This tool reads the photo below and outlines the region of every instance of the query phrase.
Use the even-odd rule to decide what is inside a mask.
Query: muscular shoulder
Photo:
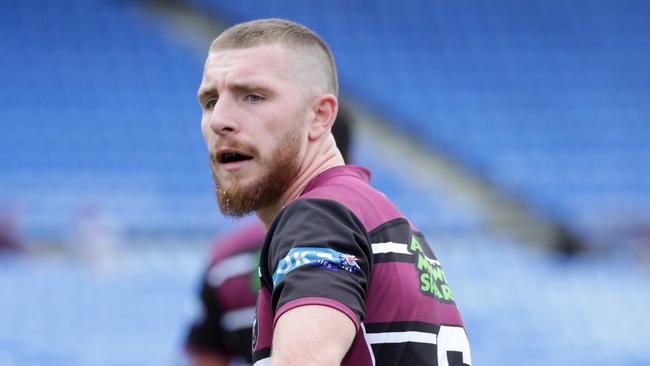
[[[369,182],[356,175],[350,174],[338,174],[325,179],[318,185],[302,195],[299,199],[321,199],[334,201],[350,210],[363,224],[366,230],[370,231],[385,222],[398,218],[404,218],[402,214],[388,198],[381,192],[370,185]]]

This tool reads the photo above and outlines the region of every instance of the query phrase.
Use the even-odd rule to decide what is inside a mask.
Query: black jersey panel
[[[330,299],[345,305],[356,314],[359,320],[363,320],[364,304],[372,262],[372,257],[368,234],[360,221],[348,208],[333,200],[311,198],[296,200],[281,211],[270,228],[266,238],[273,238],[265,247],[261,257],[268,260],[262,264],[263,281],[272,289],[272,306],[274,312],[288,302],[302,298],[317,297]]]

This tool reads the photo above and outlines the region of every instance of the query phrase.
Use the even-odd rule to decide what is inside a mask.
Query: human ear
[[[337,99],[334,95],[327,93],[329,94],[324,94],[315,99],[313,106],[313,117],[309,127],[309,140],[316,140],[322,136],[322,135],[330,130],[336,118],[338,110],[338,103]]]

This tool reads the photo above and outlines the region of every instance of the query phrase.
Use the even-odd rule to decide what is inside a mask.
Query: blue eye
[[[254,103],[263,101],[264,99],[263,97],[256,94],[247,94],[245,98],[247,101],[252,102]]]

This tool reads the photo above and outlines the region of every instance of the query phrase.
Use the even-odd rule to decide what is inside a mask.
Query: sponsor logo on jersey
[[[352,255],[346,254],[341,253],[340,255],[339,253],[339,261],[340,259],[339,265],[341,268],[349,272],[353,272],[361,270],[357,262],[358,258]]]
[[[297,247],[291,249],[287,255],[279,262],[272,278],[274,286],[286,276],[291,271],[304,265],[317,266],[324,269],[334,271],[338,270],[339,268],[349,272],[355,272],[360,270],[357,257],[328,248],[318,247]]]
[[[412,236],[411,242],[408,247],[409,252],[416,256],[415,262],[420,284],[420,292],[425,295],[435,298],[440,301],[446,303],[455,303],[445,275],[438,261],[427,256],[422,246],[414,234]]]
[[[257,294],[257,293],[261,287],[261,272],[259,266],[261,249],[258,249],[255,253],[255,259],[256,257],[255,266],[252,272],[251,270],[249,281],[249,288],[251,292]]]

